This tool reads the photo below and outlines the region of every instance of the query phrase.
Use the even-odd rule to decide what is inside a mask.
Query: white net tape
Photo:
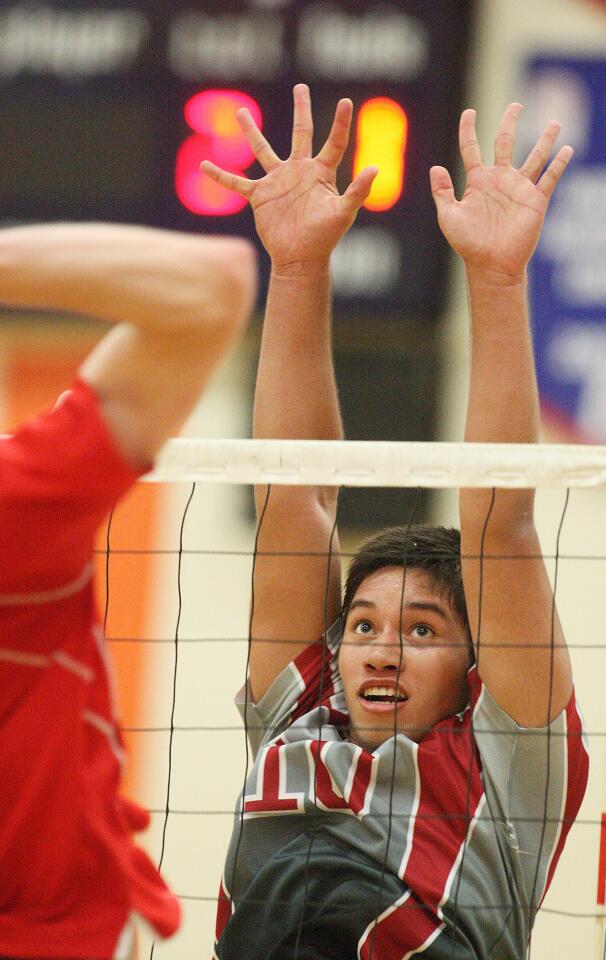
[[[467,487],[544,488],[591,487],[606,484],[606,447],[590,445],[545,445],[348,441],[173,439],[166,444],[153,471],[145,477],[146,481],[164,482],[307,485],[375,487],[415,487],[450,488]]]

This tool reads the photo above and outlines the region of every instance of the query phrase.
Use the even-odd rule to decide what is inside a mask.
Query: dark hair
[[[391,527],[383,530],[364,541],[350,564],[347,576],[341,614],[343,624],[355,595],[362,582],[374,572],[384,567],[395,566],[426,570],[437,588],[449,602],[470,633],[461,569],[460,533],[457,529],[426,525]]]

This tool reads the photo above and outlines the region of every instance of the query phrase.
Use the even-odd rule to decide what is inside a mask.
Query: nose
[[[368,648],[365,663],[366,669],[370,672],[401,672],[405,667],[404,646],[399,640],[397,631],[383,631]]]

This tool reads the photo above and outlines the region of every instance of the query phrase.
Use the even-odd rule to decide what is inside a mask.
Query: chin
[[[384,743],[393,738],[394,734],[394,729],[392,725],[388,730],[374,732],[372,737],[368,737],[364,732],[360,733],[354,728],[350,734],[350,740],[368,752],[373,752],[377,749]],[[413,742],[419,743],[427,734],[431,728],[418,728],[410,729],[406,727],[398,727],[397,733],[406,737]]]
[[[361,747],[368,752],[372,752],[389,740],[394,737],[394,732],[393,727],[384,731],[373,732],[373,735],[370,737],[363,732],[359,733],[355,730],[352,731],[350,738],[355,744]],[[398,734],[403,733],[408,736],[407,731],[398,729]]]

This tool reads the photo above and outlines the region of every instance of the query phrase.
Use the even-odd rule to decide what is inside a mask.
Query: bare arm
[[[522,107],[512,103],[503,116],[496,141],[496,163],[492,168],[484,166],[476,138],[474,111],[464,111],[461,123],[461,150],[468,178],[464,199],[456,203],[449,175],[441,168],[432,169],[432,184],[442,230],[466,263],[472,323],[472,361],[465,438],[469,442],[537,442],[539,413],[527,300],[526,266],[537,244],[549,200],[573,152],[564,146],[543,175],[560,126],[550,123],[522,168],[516,171],[511,164],[516,123]],[[499,704],[522,726],[541,726],[562,712],[573,688],[570,663],[534,525],[534,490],[496,491],[493,504],[491,491],[461,490],[460,505],[464,587],[480,675]]]
[[[207,238],[140,227],[99,224],[56,224],[13,228],[0,231],[0,300],[8,304],[71,311],[104,319],[117,325],[90,354],[79,372],[98,392],[105,418],[128,460],[136,467],[145,467],[166,439],[182,425],[219,360],[246,319],[252,305],[255,284],[252,248],[242,240]]]
[[[338,439],[343,436],[332,362],[329,255],[351,224],[372,183],[374,170],[363,171],[341,198],[335,188],[336,171],[347,145],[352,110],[351,101],[340,101],[330,137],[318,155],[312,158],[312,119],[308,88],[300,84],[295,89],[295,109],[291,157],[286,161],[279,160],[246,111],[241,112],[241,123],[267,176],[254,183],[223,173],[208,163],[204,168],[213,177],[248,196],[253,207],[257,230],[273,262],[255,394],[254,431],[258,438]],[[308,644],[317,640],[336,616],[340,605],[340,559],[327,560],[336,510],[336,489],[278,486],[271,489],[260,530],[254,587],[255,594],[250,675],[253,694],[258,701],[278,674]],[[264,511],[267,488],[256,489],[257,512]],[[339,553],[338,539],[332,538],[332,554]]]

